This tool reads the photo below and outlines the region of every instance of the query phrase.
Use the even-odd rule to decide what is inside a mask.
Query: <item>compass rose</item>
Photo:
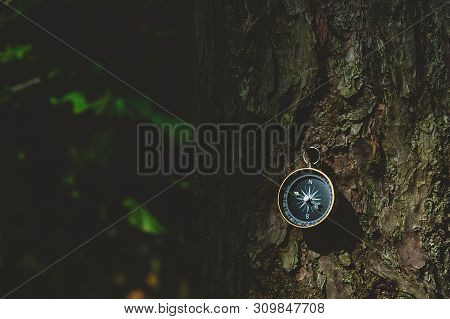
[[[305,187],[304,189],[300,189],[301,194],[295,191],[295,195],[300,197],[296,198],[299,200],[300,208],[303,208],[308,214],[311,209],[312,212],[313,208],[317,210],[318,210],[321,205],[320,203],[321,199],[317,197],[316,196],[319,191],[315,189],[315,187],[308,186],[307,188]]]

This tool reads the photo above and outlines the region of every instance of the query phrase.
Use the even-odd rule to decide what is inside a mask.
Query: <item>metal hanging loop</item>
[[[308,148],[304,150],[302,155],[304,161],[308,166],[310,168],[314,165],[318,163],[320,159],[320,152],[318,148],[316,147],[308,147]],[[313,162],[310,161],[311,156],[309,156],[307,151],[315,151],[313,152],[317,153],[317,159]]]

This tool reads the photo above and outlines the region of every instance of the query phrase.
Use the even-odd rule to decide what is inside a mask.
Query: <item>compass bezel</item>
[[[333,209],[335,201],[335,195],[334,186],[331,180],[325,173],[320,170],[313,168],[300,168],[290,173],[282,182],[278,192],[278,196],[277,200],[280,213],[284,220],[291,225],[298,228],[309,228],[314,227],[322,223],[326,219]],[[287,218],[281,206],[281,195],[282,191],[285,192],[283,188],[288,180],[294,175],[304,172],[305,171],[314,172],[324,178],[328,183],[331,189],[331,195],[330,204],[327,210],[319,220],[318,218],[318,222],[311,225],[301,225],[295,224],[289,220]],[[297,220],[301,221],[300,219]]]

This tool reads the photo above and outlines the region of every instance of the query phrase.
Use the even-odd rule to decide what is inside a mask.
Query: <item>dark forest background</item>
[[[0,213],[0,294],[4,295],[101,230],[173,182],[170,177],[144,177],[136,175],[136,124],[141,123],[176,123],[176,120],[87,60],[4,5],[0,3],[0,69],[1,167],[2,203]],[[43,274],[9,296],[13,298],[141,298],[196,297],[200,294],[197,282],[200,277],[196,214],[196,199],[190,179],[186,179],[178,185]],[[186,120],[192,114],[191,79],[191,1],[181,0],[82,1],[60,0],[17,1],[8,3],[110,71]]]

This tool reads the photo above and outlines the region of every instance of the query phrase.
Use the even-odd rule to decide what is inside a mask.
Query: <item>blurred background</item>
[[[1,166],[0,257],[0,294],[4,295],[104,228],[171,184],[175,177],[144,177],[136,175],[136,124],[141,123],[177,123],[175,119],[4,5],[0,3],[0,57]],[[15,298],[157,298],[197,297],[201,295],[196,207],[197,198],[192,180],[187,178],[175,187],[9,296]],[[106,68],[187,121],[192,117],[191,93],[191,19],[192,3],[188,0],[131,0],[125,1],[89,0],[8,0],[9,4]]]

